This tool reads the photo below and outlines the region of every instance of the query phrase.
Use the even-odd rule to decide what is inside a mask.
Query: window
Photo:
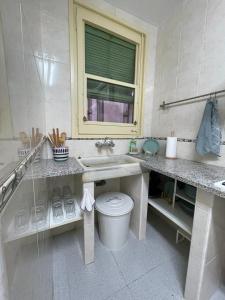
[[[73,19],[71,30],[72,78],[77,77],[77,88],[75,91],[75,83],[72,79],[72,86],[74,104],[73,117],[73,126],[76,136],[99,136],[103,135],[116,136],[136,136],[141,134],[142,80],[143,82],[144,34],[137,31],[111,18],[98,13],[80,5],[75,5]],[[76,108],[77,119],[74,117],[75,113]]]

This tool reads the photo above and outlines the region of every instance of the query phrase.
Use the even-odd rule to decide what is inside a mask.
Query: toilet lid
[[[110,216],[119,216],[124,215],[130,212],[133,208],[134,204],[132,199],[127,195],[123,193],[115,192],[110,192],[108,193],[102,194],[97,197],[96,200],[95,204],[96,210],[103,214]]]

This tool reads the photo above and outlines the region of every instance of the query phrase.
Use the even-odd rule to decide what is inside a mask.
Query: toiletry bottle
[[[129,152],[132,153],[137,151],[137,144],[136,146],[137,143],[135,139],[131,139],[130,141]]]

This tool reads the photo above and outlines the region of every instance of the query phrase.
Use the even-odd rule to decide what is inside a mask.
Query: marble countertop
[[[76,158],[72,157],[67,160],[68,161],[62,162],[57,162],[52,159],[42,159],[38,162],[37,163],[33,163],[31,167],[26,173],[26,175],[25,175],[27,179],[32,178],[36,179],[41,178],[51,177],[62,176],[78,174],[83,174],[84,170],[78,162]]]
[[[170,177],[192,185],[214,194],[221,197],[225,198],[225,188],[217,186],[216,187],[214,183],[225,180],[225,167],[220,167],[201,163],[183,159],[178,159],[172,160],[161,156],[157,156],[147,157],[143,154],[133,156],[141,160],[141,166],[147,169],[155,171]],[[61,176],[71,175],[78,174],[83,174],[84,170],[77,160],[76,158],[70,158],[64,162],[56,162],[52,159],[44,159],[39,162],[32,164],[32,168],[29,168],[25,175],[27,179],[32,178],[41,178]]]
[[[146,157],[144,154],[139,154],[134,156],[142,160],[141,165],[146,168],[160,173],[194,186],[201,189],[214,194],[221,197],[225,198],[225,188],[215,186],[215,183],[221,181],[225,180],[225,168],[192,161],[188,160],[180,159],[166,159],[165,157],[159,156]]]

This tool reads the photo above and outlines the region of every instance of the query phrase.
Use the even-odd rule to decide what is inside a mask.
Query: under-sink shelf
[[[159,198],[149,198],[148,203],[167,218],[178,226],[178,227],[191,236],[192,232],[192,230],[193,218],[187,214],[177,205],[173,208],[165,199]]]
[[[175,196],[191,204],[195,205],[195,200],[190,197],[186,195],[184,191],[178,188],[177,187]]]
[[[75,201],[75,215],[69,218],[65,215],[64,207],[63,205],[63,210],[64,214],[62,219],[55,221],[53,217],[53,212],[51,204],[51,201],[49,201],[47,211],[47,215],[45,224],[41,226],[36,225],[32,224],[30,216],[29,221],[27,228],[27,230],[22,232],[16,232],[15,229],[14,217],[12,220],[9,225],[7,229],[7,234],[4,239],[4,242],[8,242],[16,240],[34,235],[38,233],[46,231],[55,228],[68,224],[78,221],[83,219],[83,215],[81,210],[80,207],[80,200],[78,197],[74,197]]]

